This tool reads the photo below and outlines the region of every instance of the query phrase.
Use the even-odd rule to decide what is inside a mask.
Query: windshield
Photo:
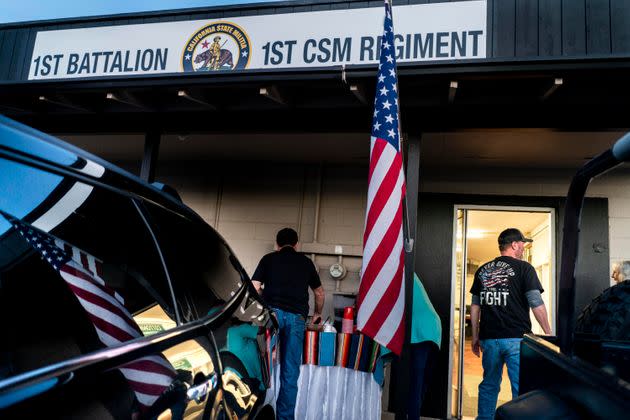
[[[4,192],[0,196],[0,209],[19,218],[25,217],[39,207],[60,185],[63,177],[39,171],[29,167],[5,160],[0,160],[0,190]],[[0,218],[0,237],[9,229],[10,225],[5,219]]]

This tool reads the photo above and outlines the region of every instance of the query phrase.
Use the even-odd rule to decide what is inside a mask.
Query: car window
[[[276,346],[270,315],[236,258],[217,233],[201,222],[188,220],[150,203],[145,202],[144,206],[155,229],[171,277],[179,307],[186,308],[181,311],[185,319],[191,320],[220,312],[227,302],[238,293],[241,299],[235,310],[218,325],[213,326],[212,333],[223,368],[221,373],[224,407],[230,418],[244,418],[264,397],[266,388],[270,386],[273,373],[273,357]]]
[[[248,277],[230,250],[217,233],[203,223],[196,220],[190,220],[151,203],[146,202],[143,206],[159,241],[172,282],[177,301],[184,320],[191,321],[219,311],[243,286]]]
[[[247,290],[239,306],[225,322],[213,329],[213,333],[223,367],[222,380],[224,384],[226,409],[233,418],[240,418],[264,396],[265,389],[271,385],[271,378],[273,374],[273,357],[275,345],[273,334],[273,328],[269,312],[258,298],[257,293],[252,287]]]
[[[0,324],[4,333],[0,345],[0,378],[4,378],[72,357],[175,326],[176,318],[172,294],[156,246],[134,202],[128,197],[0,158],[0,276]],[[51,255],[60,258],[58,265]]]

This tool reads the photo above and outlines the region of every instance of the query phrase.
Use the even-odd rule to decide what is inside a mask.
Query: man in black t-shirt
[[[276,410],[278,419],[294,419],[297,391],[297,384],[301,362],[304,338],[305,320],[308,313],[308,287],[312,289],[314,294],[315,308],[313,315],[313,322],[320,320],[323,307],[325,294],[313,262],[308,258],[295,250],[299,238],[294,229],[284,228],[277,233],[276,239],[277,251],[264,256],[259,263],[252,278],[253,283],[260,294],[263,283],[262,294],[264,301],[273,308],[280,327],[280,387]]]
[[[471,315],[472,331],[472,351],[478,358],[482,350],[483,379],[479,386],[478,407],[478,419],[493,419],[503,372],[503,364],[507,365],[513,398],[518,397],[520,345],[523,335],[531,332],[531,324],[529,314],[529,307],[546,335],[552,334],[547,318],[547,312],[541,296],[543,289],[532,265],[522,260],[525,243],[533,240],[525,238],[518,229],[510,228],[503,231],[498,238],[500,256],[480,267],[475,274],[473,285],[470,291],[472,295]]]

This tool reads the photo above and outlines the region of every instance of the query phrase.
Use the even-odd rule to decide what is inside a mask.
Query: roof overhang
[[[324,132],[365,131],[371,122],[376,70],[374,65],[288,71],[248,71],[213,74],[200,74],[10,83],[1,85],[0,112],[49,132],[140,132],[152,129],[168,132],[186,129],[190,132],[288,132],[301,131]],[[492,60],[402,65],[398,67],[403,130],[407,132],[445,131],[463,128],[501,127],[547,127],[580,130],[592,130],[629,127],[625,109],[630,103],[630,57],[608,57],[596,59],[526,60]]]

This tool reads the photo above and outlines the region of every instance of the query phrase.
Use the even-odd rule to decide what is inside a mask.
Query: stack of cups
[[[344,308],[344,310],[342,322],[342,333],[346,333],[351,334],[353,333],[354,319],[354,307],[350,306],[348,306]]]

